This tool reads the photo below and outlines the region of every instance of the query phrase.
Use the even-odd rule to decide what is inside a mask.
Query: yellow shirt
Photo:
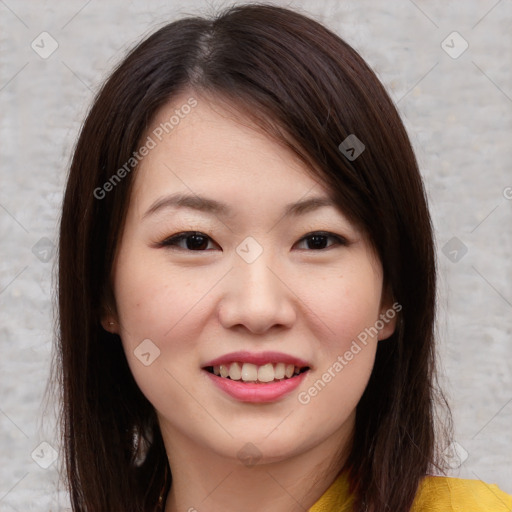
[[[495,484],[487,484],[481,481],[437,476],[427,476],[420,484],[411,512],[512,512],[512,496],[504,492]],[[342,473],[333,483],[316,503],[307,512],[350,512],[352,499],[349,495],[348,483],[346,473]]]

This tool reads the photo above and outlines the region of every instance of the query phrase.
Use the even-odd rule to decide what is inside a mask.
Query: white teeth
[[[300,367],[297,367],[292,364],[286,364],[281,362],[276,364],[268,363],[260,366],[250,363],[244,363],[234,362],[228,365],[224,364],[213,366],[213,373],[217,376],[224,378],[229,378],[232,380],[248,382],[260,382],[265,383],[282,380],[286,378],[290,378],[300,374]]]
[[[253,382],[257,380],[258,380],[258,368],[256,365],[249,363],[244,363],[242,367],[242,372],[241,376],[243,381],[248,382]]]
[[[275,365],[274,374],[274,378],[277,379],[283,379],[285,376],[285,364],[283,363],[278,363]]]
[[[235,362],[230,365],[229,372],[229,377],[233,380],[240,380],[242,376],[240,363]]]
[[[259,367],[257,373],[257,377],[258,381],[263,382],[270,382],[274,380],[275,376],[275,374],[273,364],[269,363]]]

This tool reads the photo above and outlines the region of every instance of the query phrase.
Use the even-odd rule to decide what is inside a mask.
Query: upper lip
[[[236,362],[245,363],[250,363],[259,366],[269,363],[277,363],[292,364],[300,368],[312,366],[308,362],[300,358],[284,353],[272,351],[258,352],[238,351],[223,355],[208,362],[203,365],[203,368]]]

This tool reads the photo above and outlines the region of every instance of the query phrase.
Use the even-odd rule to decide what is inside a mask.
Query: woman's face
[[[113,272],[117,316],[103,317],[104,327],[119,333],[134,378],[157,412],[165,440],[181,439],[226,458],[278,460],[296,455],[333,440],[347,439],[354,427],[355,408],[365,388],[373,366],[377,342],[392,334],[395,322],[391,302],[384,297],[382,268],[363,235],[329,200],[327,191],[292,153],[218,104],[196,96],[197,104],[184,94],[162,109],[143,140],[147,150],[134,175],[135,182]]]

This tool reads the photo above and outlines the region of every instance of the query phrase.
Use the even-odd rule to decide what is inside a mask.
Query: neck
[[[204,509],[210,512],[224,512],[228,510],[243,510],[249,512],[268,510],[275,512],[305,512],[318,500],[336,478],[343,466],[345,456],[340,454],[340,447],[348,445],[346,432],[336,432],[320,444],[301,452],[287,456],[272,458],[270,453],[264,453],[264,443],[260,447],[262,451],[257,453],[262,457],[253,465],[248,465],[235,457],[227,457],[209,450],[207,446],[199,446],[185,435],[163,426],[162,431],[172,474],[172,486],[166,501],[165,512],[196,512]],[[247,445],[244,449],[250,452],[251,448]]]

